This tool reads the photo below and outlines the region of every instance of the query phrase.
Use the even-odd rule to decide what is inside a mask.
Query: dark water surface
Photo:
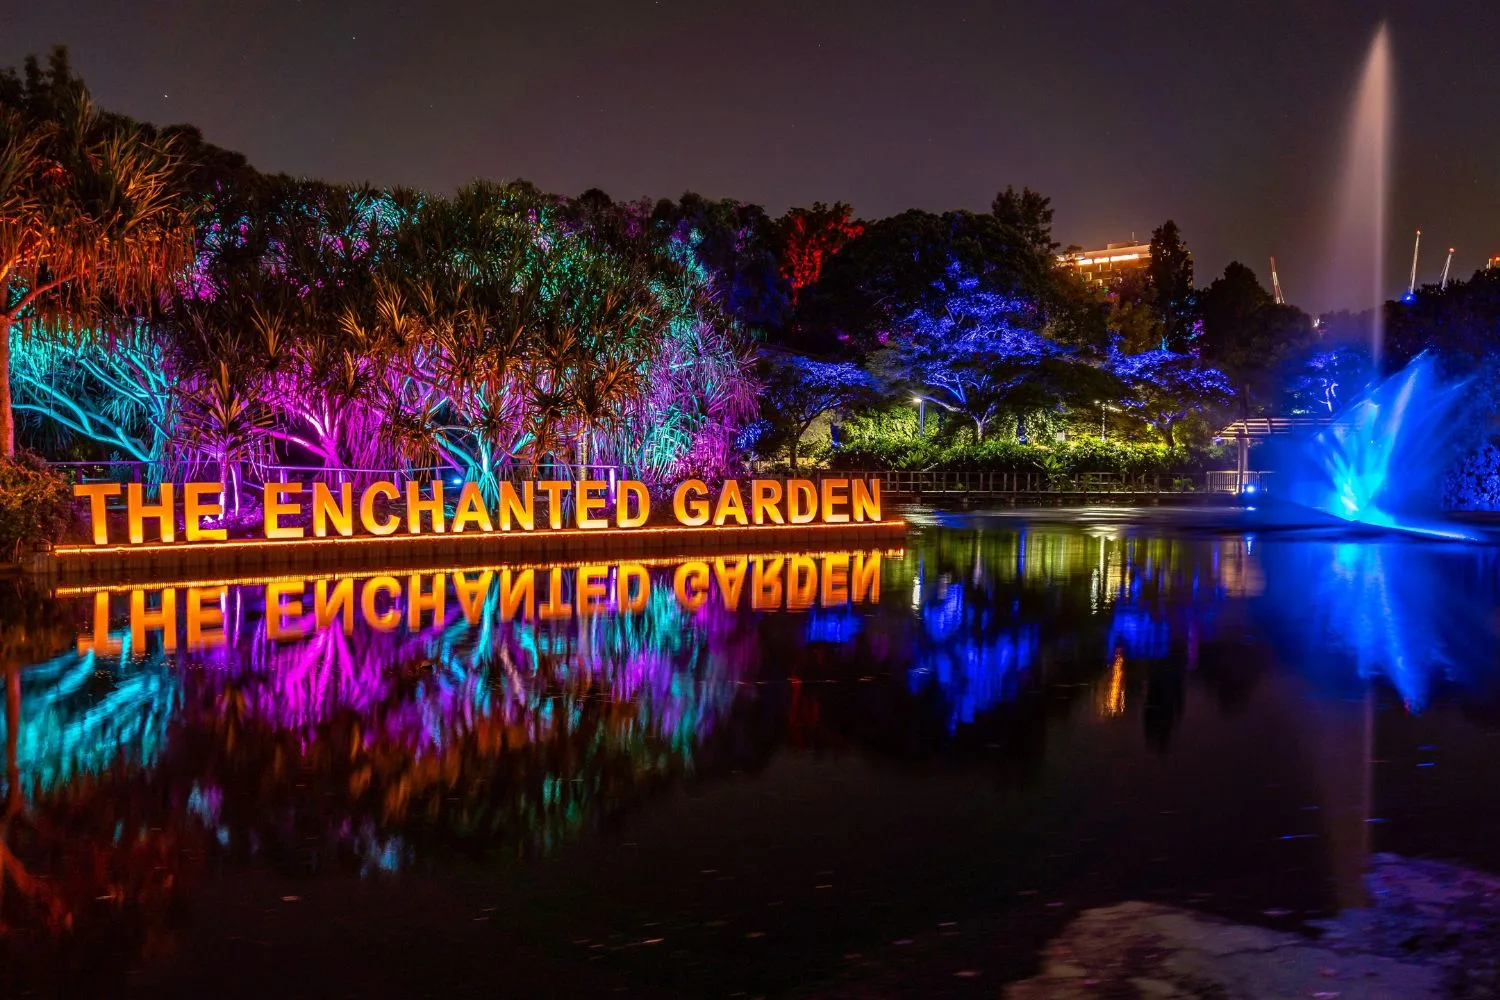
[[[1500,549],[1398,539],[1247,529],[1158,513],[1083,511],[1049,517],[914,513],[904,550],[413,574],[62,594],[7,613],[0,647],[8,681],[0,991],[13,995],[290,996],[722,996],[858,990],[868,976],[895,978],[916,992],[987,993],[1034,970],[1037,950],[1081,909],[1131,899],[1158,900],[1288,929],[1360,899],[1360,877],[1372,851],[1439,857],[1500,871]]]

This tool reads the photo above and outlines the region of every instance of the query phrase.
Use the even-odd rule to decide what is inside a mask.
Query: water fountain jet
[[[1374,371],[1379,372],[1383,350],[1383,323],[1385,244],[1391,151],[1392,65],[1388,28],[1383,22],[1376,31],[1363,67],[1345,139],[1341,170],[1337,178],[1338,212],[1331,231],[1325,292],[1329,301],[1353,302],[1359,309],[1372,308],[1371,346]]]
[[[1285,499],[1351,523],[1452,539],[1475,540],[1472,531],[1441,519],[1441,487],[1463,420],[1468,380],[1444,382],[1431,355],[1423,355],[1340,412],[1335,421],[1297,444],[1281,465],[1279,493]]]

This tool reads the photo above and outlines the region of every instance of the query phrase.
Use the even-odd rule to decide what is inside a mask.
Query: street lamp
[[[918,396],[914,395],[912,398],[913,402],[917,403],[919,408],[919,438],[925,437],[925,397]]]

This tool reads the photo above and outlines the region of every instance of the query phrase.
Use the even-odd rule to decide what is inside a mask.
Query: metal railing
[[[1266,471],[1247,471],[1242,473],[1234,470],[1212,471],[1206,473],[1207,489],[1212,492],[1237,494],[1249,492],[1263,492],[1270,486],[1273,473]]]
[[[802,475],[817,482],[825,478],[860,478],[878,480],[884,493],[894,495],[981,495],[1004,496],[1042,495],[1150,495],[1212,493],[1239,494],[1247,484],[1262,490],[1270,473],[1250,472],[1241,475],[1233,470],[1202,473],[1160,473],[1136,474],[1105,472],[1078,473],[857,470],[810,470]]]
[[[318,465],[270,464],[244,467],[241,480],[248,486],[257,487],[267,482],[324,482],[334,486],[349,482],[393,481],[399,484],[412,479],[425,482],[440,478],[449,483],[463,483],[464,474],[450,466],[383,468],[338,467]],[[131,460],[107,461],[61,461],[47,463],[76,482],[94,482],[143,483],[151,481],[150,463]],[[538,469],[537,478],[574,479],[577,473],[577,467],[546,464]],[[589,478],[605,481],[615,481],[624,477],[618,466],[590,464],[588,470]],[[527,468],[513,470],[499,476],[500,480],[518,482],[532,478]],[[204,481],[213,481],[218,474],[211,469],[196,477]]]
[[[465,474],[449,466],[390,468],[339,467],[315,465],[270,464],[257,466],[247,465],[240,470],[238,492],[242,500],[258,495],[266,483],[300,483],[307,487],[319,481],[335,488],[351,483],[357,490],[378,481],[391,482],[402,489],[411,480],[424,484],[439,480],[452,490],[447,495],[450,503],[457,499],[457,489],[465,480]],[[48,463],[74,483],[112,482],[122,484],[149,484],[164,481],[180,482],[184,479],[170,470],[153,470],[150,463],[131,460],[69,461]],[[586,478],[606,482],[612,498],[617,481],[626,477],[618,466],[591,464],[587,468]],[[547,463],[538,468],[535,479],[573,480],[578,477],[578,467]],[[530,467],[511,469],[497,476],[497,481],[518,485],[533,478]],[[218,470],[212,467],[187,478],[195,481],[217,481]],[[126,499],[123,493],[106,501],[107,510],[125,509]],[[153,486],[146,491],[153,498],[156,491]],[[565,507],[570,511],[572,500],[564,500]]]
[[[798,475],[816,482],[829,478],[878,480],[884,493],[892,495],[981,495],[1004,496],[1043,495],[1152,495],[1206,493],[1236,494],[1266,490],[1271,473],[1264,471],[1215,470],[1204,473],[1162,473],[1136,474],[1105,472],[1078,473],[874,470],[805,470]],[[463,475],[450,467],[416,467],[389,469],[295,465],[266,465],[243,484],[249,489],[258,489],[265,482],[324,482],[330,485],[363,484],[383,480],[401,485],[410,480],[426,483],[438,478],[455,487],[463,482]],[[76,482],[149,482],[148,464],[135,461],[51,462]],[[617,466],[590,465],[589,476],[612,484],[629,475]],[[573,479],[577,470],[558,466],[538,470],[538,478]],[[501,478],[514,483],[531,478],[530,469],[516,469]]]

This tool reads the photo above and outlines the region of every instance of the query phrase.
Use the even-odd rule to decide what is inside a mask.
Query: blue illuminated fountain
[[[1379,528],[1461,540],[1477,540],[1472,530],[1441,517],[1441,487],[1463,420],[1468,380],[1444,383],[1433,358],[1424,354],[1341,412],[1336,420],[1296,446],[1281,461],[1279,493],[1286,500],[1348,522]]]
[[[1466,382],[1444,383],[1432,357],[1422,355],[1339,413],[1334,422],[1289,449],[1279,449],[1277,492],[1281,499],[1349,523],[1442,538],[1476,540],[1472,530],[1441,516],[1441,487],[1461,428]],[[1372,319],[1370,350],[1374,372],[1379,372],[1384,348],[1383,325],[1385,243],[1391,151],[1392,63],[1388,29],[1382,23],[1371,43],[1355,98],[1338,181],[1337,211],[1333,221],[1326,292],[1369,305]]]

